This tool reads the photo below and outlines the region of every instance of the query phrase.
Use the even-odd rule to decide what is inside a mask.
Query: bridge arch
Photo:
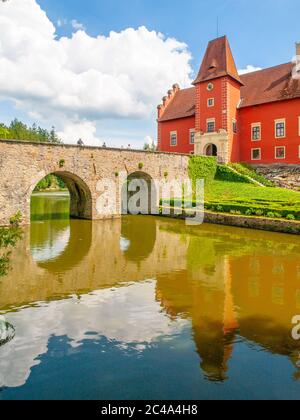
[[[85,219],[91,220],[93,216],[92,194],[90,188],[84,180],[78,176],[70,172],[64,171],[55,171],[47,174],[41,177],[35,185],[30,188],[29,195],[27,202],[30,204],[32,194],[35,188],[39,181],[40,181],[48,175],[55,175],[59,177],[65,184],[70,194],[70,218]]]
[[[131,182],[135,180],[140,180],[145,181],[145,187],[148,189],[145,191],[147,195],[145,199],[148,203],[140,203],[142,208],[144,204],[147,209],[143,214],[151,214],[152,211],[153,201],[157,199],[157,194],[154,188],[154,180],[151,175],[141,170],[130,173],[127,177],[126,181],[122,189],[122,198],[121,196],[122,204],[122,214],[130,214],[128,207],[128,203],[130,199],[137,192],[131,192],[127,190]]]

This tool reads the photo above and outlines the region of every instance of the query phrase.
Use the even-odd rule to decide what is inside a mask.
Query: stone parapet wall
[[[23,223],[28,224],[30,220],[30,203],[32,192],[39,181],[49,174],[56,174],[60,176],[69,188],[71,196],[71,216],[94,220],[120,216],[120,185],[122,181],[120,175],[125,173],[125,177],[136,172],[142,172],[155,180],[164,180],[167,172],[169,180],[188,176],[188,170],[189,156],[180,154],[162,153],[156,153],[132,150],[89,147],[82,147],[67,145],[60,145],[7,141],[0,141],[0,225],[7,224],[9,218],[17,213],[21,212]],[[110,208],[107,202],[107,212],[100,211],[99,200],[103,199],[105,192],[101,183],[105,179],[112,180],[112,186],[117,192],[116,208]]]

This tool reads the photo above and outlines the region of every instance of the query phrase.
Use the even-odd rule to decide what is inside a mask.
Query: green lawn
[[[205,190],[205,209],[211,211],[219,213],[228,213],[237,215],[241,215],[261,217],[265,217],[275,219],[300,220],[300,192],[276,187],[262,187],[252,184],[240,182],[234,182],[216,179],[206,183]],[[171,206],[181,207],[182,200],[171,200]]]
[[[277,201],[284,201],[288,203],[297,204],[300,206],[300,192],[298,192],[282,188],[260,187],[252,184],[223,181],[214,180],[205,190],[205,201],[214,201],[243,200],[248,201],[265,200],[273,203]]]
[[[300,220],[300,192],[274,187],[260,187],[252,184],[215,180],[205,186],[205,205],[206,209],[214,211],[236,214],[242,214],[250,216],[265,216],[271,218],[286,218],[292,220]]]

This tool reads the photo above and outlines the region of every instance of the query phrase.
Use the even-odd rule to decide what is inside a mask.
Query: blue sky
[[[295,41],[300,41],[299,17],[299,0],[255,0],[251,1],[241,0],[213,0],[209,1],[191,0],[187,3],[180,0],[85,0],[36,0],[36,1],[46,13],[48,18],[56,27],[57,41],[62,37],[71,37],[79,28],[84,29],[93,41],[99,34],[108,37],[111,31],[119,32],[129,28],[136,29],[144,25],[150,31],[161,32],[167,38],[173,38],[186,44],[192,56],[190,63],[193,71],[188,74],[186,51],[181,51],[180,69],[174,64],[168,67],[166,61],[171,58],[177,63],[174,51],[166,54],[166,58],[160,61],[162,67],[161,72],[168,71],[167,84],[159,89],[152,99],[147,98],[147,107],[151,102],[152,112],[144,112],[143,116],[135,116],[131,113],[127,118],[120,112],[117,117],[110,111],[94,118],[93,127],[89,122],[89,115],[96,112],[89,105],[79,118],[87,119],[87,124],[79,128],[84,134],[84,127],[93,131],[95,126],[97,140],[106,140],[110,145],[132,144],[138,147],[143,145],[144,139],[148,136],[156,138],[155,105],[170,87],[174,83],[186,72],[190,80],[198,69],[208,41],[220,35],[228,34],[238,68],[243,69],[250,65],[263,68],[290,61],[294,55]],[[38,114],[41,98],[28,101],[25,97],[27,90],[21,95],[1,95],[1,84],[0,86],[0,106],[1,120],[7,122],[15,116],[29,123],[36,121],[45,126],[58,125],[59,130],[64,131],[62,122],[65,117],[56,115],[55,106],[50,109],[46,108],[43,114]],[[133,98],[138,105],[145,93],[138,91]],[[76,56],[76,49],[81,41],[73,46],[72,54]],[[21,0],[10,0],[11,4],[21,4]],[[39,36],[39,28],[37,24],[35,39]],[[85,57],[81,53],[80,59],[85,62]],[[65,119],[70,118],[74,122],[74,118],[69,114]],[[130,57],[132,62],[136,62],[136,57]],[[217,18],[219,22],[219,30],[217,33]],[[28,4],[34,0],[23,0]],[[145,78],[145,83],[149,83],[149,79]],[[14,31],[18,31],[18,23]],[[72,134],[77,132],[70,129]],[[92,63],[90,69],[94,69]]]
[[[144,24],[148,29],[159,31],[186,43],[192,52],[194,59],[193,68],[197,69],[208,41],[217,37],[217,17],[219,17],[219,35],[228,35],[234,53],[238,68],[243,68],[250,64],[262,67],[266,67],[289,61],[294,51],[294,43],[300,40],[300,30],[299,19],[300,7],[299,0],[193,0],[186,2],[179,0],[85,0],[38,0],[39,4],[46,10],[48,15],[54,22],[64,17],[69,20],[76,19],[84,24],[89,34],[95,36],[101,33],[107,35],[111,30],[119,31],[128,27],[136,28]],[[70,34],[70,30],[66,28],[57,32],[61,35]]]

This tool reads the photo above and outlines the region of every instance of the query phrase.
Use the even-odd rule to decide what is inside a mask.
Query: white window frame
[[[195,145],[195,138],[196,130],[194,129],[190,129],[189,132],[189,144],[191,145]],[[194,134],[194,141],[192,144],[192,134]]]
[[[251,160],[254,161],[260,161],[262,159],[262,155],[261,148],[252,148],[251,151]],[[259,150],[259,158],[255,158],[253,157],[253,153],[255,150]]]
[[[286,138],[286,119],[284,118],[280,119],[275,120],[275,138],[278,139],[282,139]],[[277,136],[277,124],[282,124],[280,123],[284,123],[284,136]]]
[[[212,134],[210,133],[215,133],[216,131],[216,119],[214,118],[209,118],[211,119],[207,119],[206,122],[206,129],[207,133]],[[208,124],[210,123],[214,123],[214,131],[209,131],[208,128]]]
[[[298,147],[298,157],[300,160],[300,144]]]
[[[207,107],[209,107],[210,108],[215,106],[215,99],[213,98],[208,98],[207,101]],[[210,104],[210,101],[212,101],[212,104]]]
[[[178,138],[177,131],[171,131],[170,134],[170,146],[172,147],[176,147],[178,144]],[[176,144],[173,144],[172,141],[172,137],[175,136],[176,136]]]
[[[255,123],[251,124],[251,141],[255,142],[257,141],[261,141],[262,139],[262,132],[261,123],[259,122],[260,123]],[[259,139],[254,139],[253,133],[253,129],[259,127],[260,131],[260,134]]]
[[[300,136],[300,115],[298,118],[298,136]]]
[[[286,146],[276,146],[275,149],[275,159],[278,160],[282,160],[286,159]],[[284,157],[277,157],[277,150],[280,149],[284,149]]]

